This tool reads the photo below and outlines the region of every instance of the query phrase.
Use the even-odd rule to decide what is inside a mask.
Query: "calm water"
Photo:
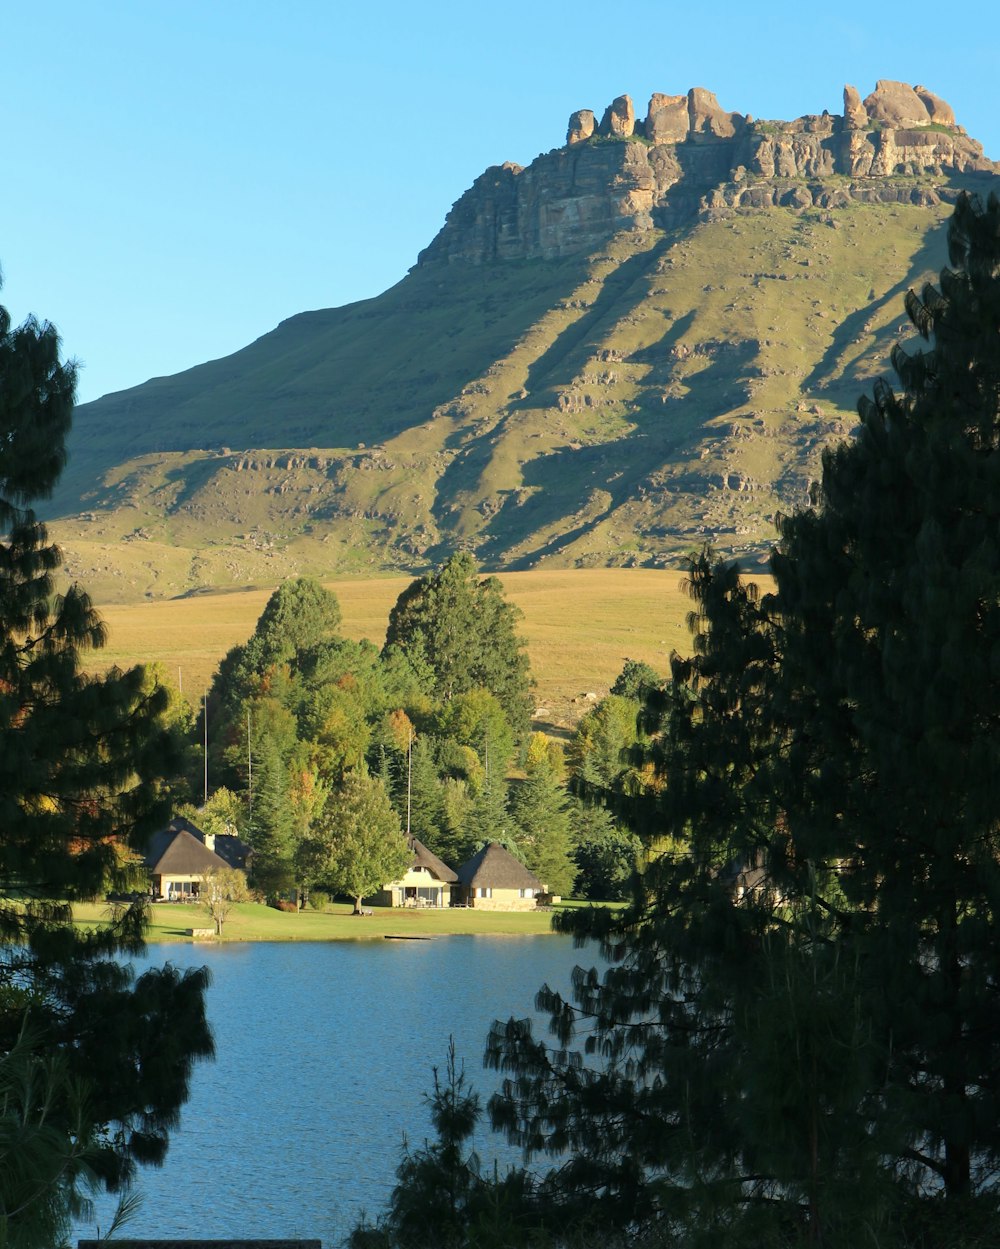
[[[372,1216],[381,1210],[392,1187],[403,1133],[416,1145],[430,1133],[425,1099],[435,1065],[443,1069],[450,1034],[475,1089],[487,1095],[498,1077],[481,1069],[486,1035],[492,1019],[531,1014],[534,995],[543,981],[567,991],[574,964],[595,962],[596,952],[575,950],[567,937],[523,938],[452,937],[433,940],[153,947],[151,962],[210,966],[209,1014],[216,1039],[217,1061],[196,1066],[190,1098],[162,1169],[140,1171],[143,1205],[122,1233],[139,1238],[319,1237],[327,1247],[337,1245],[365,1210]],[[484,1127],[474,1144],[484,1159],[510,1155]],[[101,1202],[96,1221],[106,1230],[110,1206]],[[77,1230],[92,1236],[93,1224]]]

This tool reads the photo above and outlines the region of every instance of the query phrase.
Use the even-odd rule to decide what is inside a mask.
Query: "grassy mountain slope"
[[[887,366],[887,354],[903,323],[902,295],[945,263],[944,226],[950,207],[852,203],[836,210],[747,209],[678,230],[621,233],[593,254],[566,259],[421,266],[376,300],[294,317],[239,353],[80,408],[53,528],[67,554],[67,569],[104,601],[179,594],[206,586],[265,585],[298,571],[324,575],[422,569],[458,544],[473,547],[483,565],[502,568],[672,564],[711,534],[719,547],[755,560],[768,550],[775,513],[803,501],[823,446],[849,432],[856,399]]]

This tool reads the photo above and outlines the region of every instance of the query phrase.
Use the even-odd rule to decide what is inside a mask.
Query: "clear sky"
[[[953,105],[959,122],[1000,160],[1000,19],[993,5],[808,3],[708,3],[510,0],[503,4],[400,0],[48,0],[44,5],[5,4],[0,30],[4,95],[4,176],[8,189],[0,204],[0,259],[6,283],[1,298],[17,321],[31,312],[57,325],[67,354],[80,361],[82,401],[230,353],[297,312],[372,297],[400,279],[441,226],[449,207],[486,167],[510,159],[522,164],[563,142],[569,113],[587,106],[599,114],[616,95],[628,92],[641,116],[652,91],[679,93],[698,85],[715,91],[723,107],[767,119],[840,109],[845,81],[868,95],[879,77],[923,84]]]

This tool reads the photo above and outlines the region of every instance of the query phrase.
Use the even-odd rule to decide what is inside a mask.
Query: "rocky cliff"
[[[68,467],[48,513],[66,556],[66,572],[104,600],[188,592],[207,586],[271,585],[285,576],[426,570],[460,547],[494,569],[615,565],[674,566],[705,542],[752,565],[767,556],[776,518],[807,500],[825,450],[850,434],[858,396],[890,372],[890,349],[908,330],[902,299],[946,264],[945,227],[959,186],[985,194],[1000,187],[997,169],[957,124],[949,107],[923,88],[883,82],[865,99],[848,87],[842,113],[766,123],[723,110],[709,91],[654,96],[643,119],[623,95],[598,118],[586,109],[572,115],[566,144],[528,165],[492,167],[456,204],[441,232],[406,278],[373,300],[297,315],[233,355],[83,406],[76,415]]]
[[[1000,169],[956,121],[951,107],[924,87],[882,80],[863,101],[854,86],[844,87],[843,114],[806,115],[791,121],[764,121],[722,109],[712,91],[694,87],[684,95],[652,95],[644,119],[637,118],[630,96],[619,96],[605,111],[599,124],[593,110],[579,110],[570,117],[565,145],[522,167],[509,162],[486,170],[453,207],[441,232],[420,256],[419,263],[560,257],[591,249],[621,230],[669,229],[692,219],[769,206],[835,209],[855,201],[930,205],[954,198],[953,176],[995,175]]]

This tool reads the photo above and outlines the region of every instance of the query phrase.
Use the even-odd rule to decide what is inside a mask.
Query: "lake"
[[[372,1218],[381,1211],[392,1189],[403,1133],[418,1146],[431,1130],[424,1096],[432,1086],[432,1067],[444,1069],[450,1035],[472,1084],[485,1099],[499,1078],[481,1067],[487,1032],[493,1019],[533,1014],[533,996],[543,982],[568,992],[572,967],[597,961],[597,949],[575,950],[569,937],[488,938],[455,936],[430,940],[158,946],[151,949],[149,963],[210,967],[213,976],[207,1006],[216,1042],[216,1061],[196,1065],[190,1095],[163,1168],[139,1171],[142,1205],[121,1234],[139,1238],[311,1237],[335,1247],[366,1211]],[[515,1156],[483,1126],[473,1144],[485,1161]],[[95,1222],[106,1231],[114,1203],[100,1200]],[[77,1236],[94,1236],[94,1223],[76,1228]]]

